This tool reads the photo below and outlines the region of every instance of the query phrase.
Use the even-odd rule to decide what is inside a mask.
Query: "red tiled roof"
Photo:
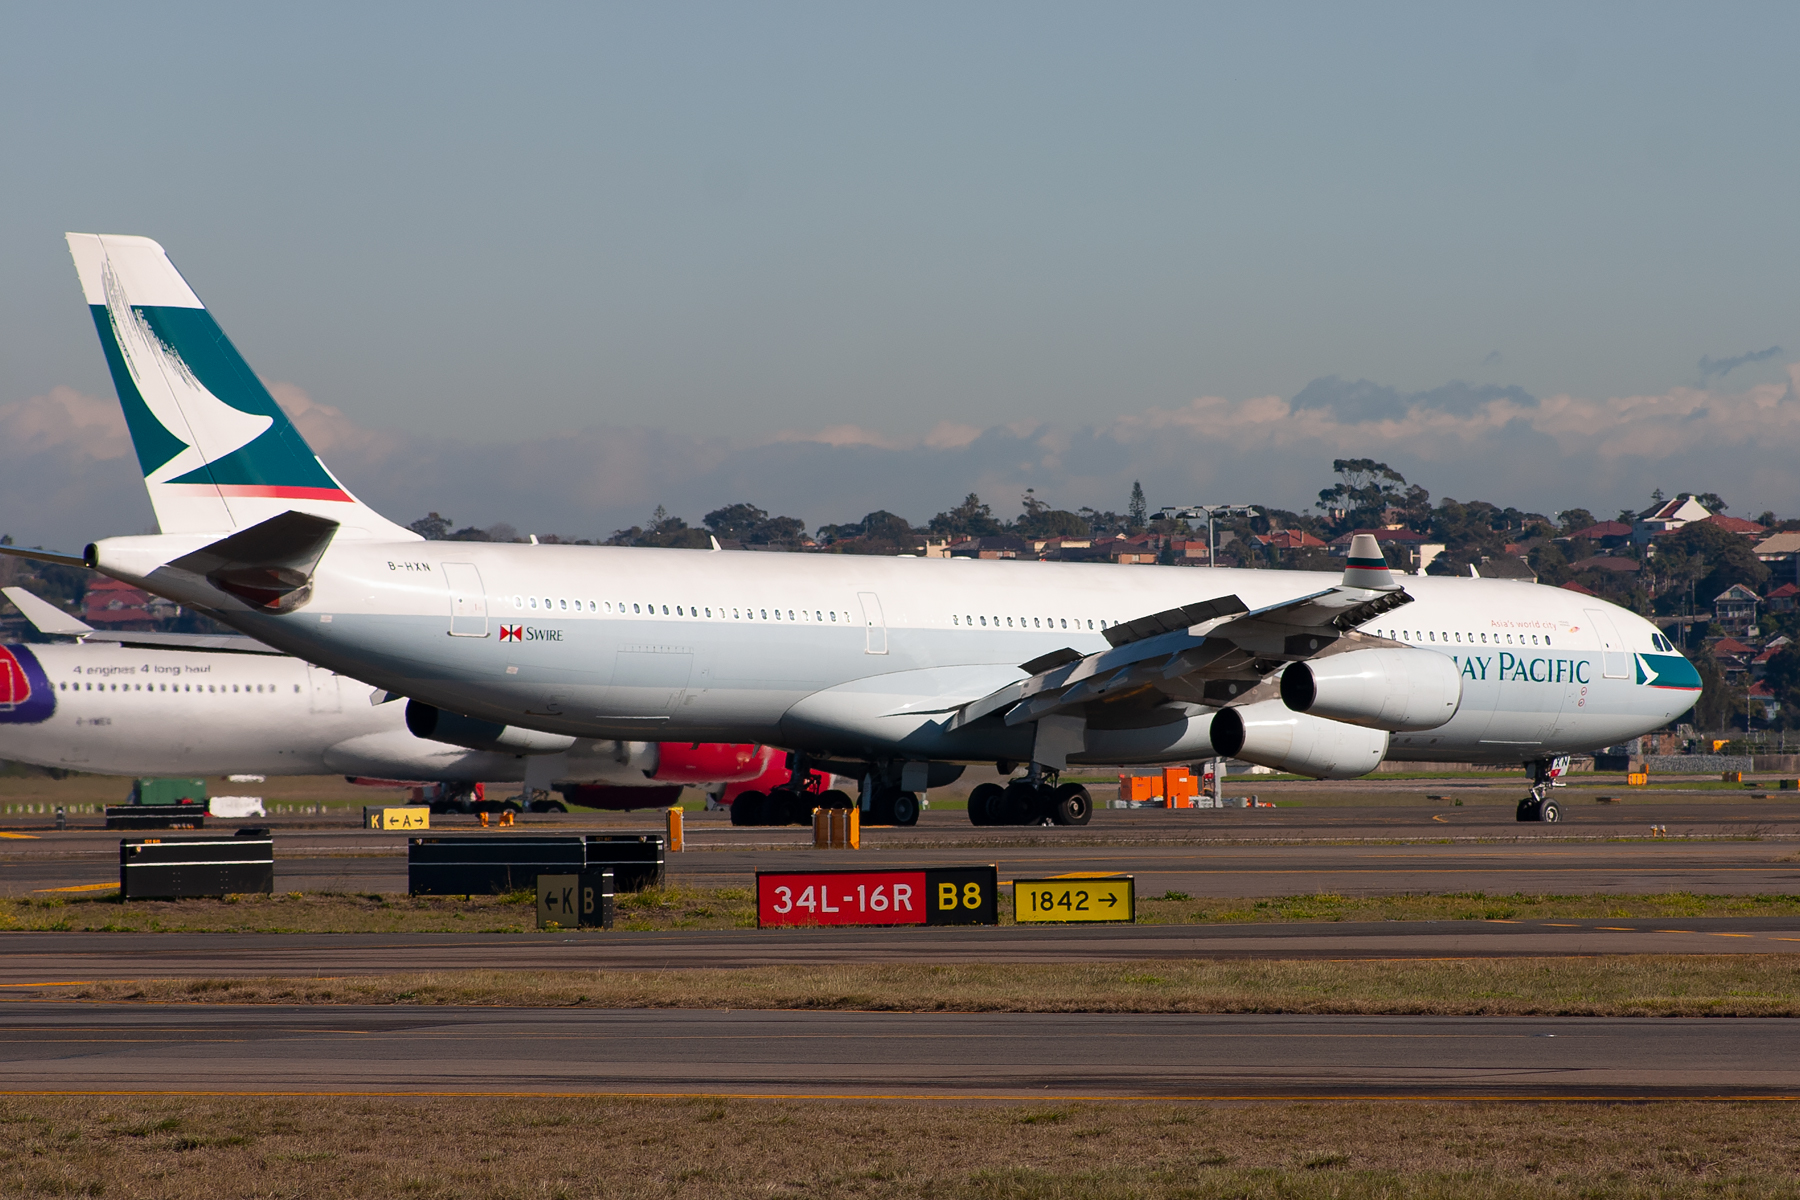
[[[1574,581],[1571,581],[1561,585],[1563,589],[1590,596],[1598,596],[1598,593]]]
[[[1713,514],[1694,523],[1710,523],[1732,532],[1747,535],[1756,535],[1766,533],[1768,529],[1756,522],[1723,514]]]
[[[1712,650],[1715,655],[1745,655],[1755,653],[1753,648],[1730,637],[1724,637],[1712,644]]]
[[[1766,598],[1773,599],[1800,596],[1800,587],[1793,583],[1788,583],[1768,593]]]
[[[1569,536],[1573,538],[1585,537],[1591,540],[1596,540],[1611,537],[1627,537],[1632,531],[1632,526],[1616,521],[1605,521],[1573,532]]]
[[[1408,543],[1421,543],[1428,540],[1426,536],[1406,529],[1361,529],[1341,536],[1333,540],[1332,546],[1348,546],[1355,535],[1366,533],[1374,536],[1379,544]]]

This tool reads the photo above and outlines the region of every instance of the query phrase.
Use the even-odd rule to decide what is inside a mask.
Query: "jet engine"
[[[553,734],[480,720],[445,711],[410,699],[405,710],[408,730],[417,737],[482,751],[509,752],[515,754],[552,754],[564,752],[574,745],[576,739],[566,735]]]
[[[1361,649],[1287,665],[1279,682],[1282,701],[1292,711],[1389,732],[1435,729],[1452,719],[1460,705],[1462,676],[1454,659],[1428,650],[1396,647]]]
[[[1388,747],[1388,733],[1293,711],[1280,701],[1270,700],[1220,710],[1212,720],[1212,742],[1219,754],[1286,772],[1317,778],[1355,778],[1371,772],[1381,761]]]

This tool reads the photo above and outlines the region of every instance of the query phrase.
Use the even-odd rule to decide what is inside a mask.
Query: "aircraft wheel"
[[[769,791],[763,805],[761,823],[765,825],[780,826],[793,823],[801,799],[791,789],[779,788]]]
[[[1004,795],[1004,788],[992,782],[981,784],[971,790],[968,799],[968,813],[971,824],[978,826],[985,826],[997,823],[994,817],[995,808],[1001,801]]]
[[[764,794],[753,790],[740,793],[730,806],[730,821],[733,826],[749,826],[761,824]]]
[[[1546,800],[1540,806],[1539,820],[1546,823],[1555,823],[1560,821],[1560,808],[1554,801]]]
[[[907,792],[899,792],[894,795],[890,805],[893,816],[893,824],[900,826],[916,826],[920,811],[919,797],[915,793]]]
[[[529,811],[535,813],[567,813],[568,809],[562,801],[556,800],[533,800],[528,807]]]
[[[866,818],[866,823],[870,825],[891,825],[896,824],[894,810],[895,792],[883,789],[876,792],[872,799],[871,807]]]
[[[1090,793],[1081,785],[1072,783],[1063,785],[1055,790],[1052,817],[1057,825],[1086,825],[1092,817],[1093,803]]]
[[[820,794],[817,798],[818,806],[828,809],[847,810],[855,806],[855,802],[850,795],[841,790],[833,789]]]
[[[990,808],[991,823],[1005,825],[1025,825],[1031,820],[1039,790],[1021,780],[1007,785],[999,801]]]
[[[1520,822],[1532,822],[1540,819],[1539,812],[1540,802],[1528,797],[1519,802],[1516,812],[1516,820]]]

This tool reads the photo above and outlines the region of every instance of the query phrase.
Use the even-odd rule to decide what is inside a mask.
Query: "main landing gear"
[[[767,793],[748,791],[739,794],[730,805],[730,821],[735,826],[774,826],[811,823],[813,808],[848,809],[854,806],[854,799],[838,789],[816,792],[800,790],[790,784],[773,789]]]
[[[1519,801],[1516,812],[1516,821],[1555,823],[1561,820],[1560,806],[1549,796],[1552,788],[1564,786],[1559,777],[1567,771],[1570,759],[1565,755],[1552,759],[1546,758],[1533,761],[1527,765],[1533,784],[1529,795]]]
[[[979,826],[1004,825],[1086,825],[1092,817],[1093,800],[1086,788],[1076,783],[1058,784],[1053,773],[1047,776],[1034,764],[1027,777],[1005,784],[985,783],[972,790],[967,801],[970,823]]]

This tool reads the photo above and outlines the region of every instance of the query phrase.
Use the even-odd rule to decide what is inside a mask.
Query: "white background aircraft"
[[[448,784],[449,805],[468,808],[474,782],[528,782],[532,796],[561,784],[595,784],[635,792],[643,808],[666,802],[670,788],[754,780],[769,769],[772,752],[764,747],[588,741],[536,754],[505,747],[478,749],[415,736],[406,726],[404,703],[372,704],[369,686],[272,650],[250,637],[100,632],[20,587],[0,589],[41,632],[81,640],[0,646],[0,759],[42,767],[121,775],[332,774]],[[592,792],[625,806],[633,795]],[[533,800],[541,809],[561,805],[546,794]]]

